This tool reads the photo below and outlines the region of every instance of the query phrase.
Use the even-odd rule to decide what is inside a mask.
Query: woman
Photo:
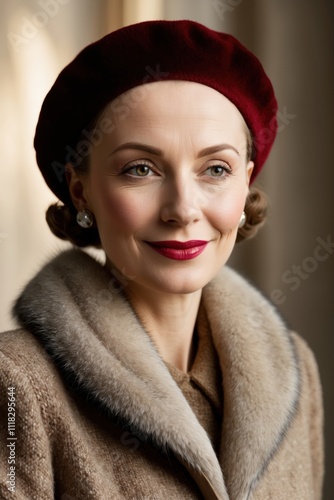
[[[322,481],[322,417],[320,388],[315,360],[302,339],[288,330],[270,303],[226,265],[236,240],[251,236],[264,220],[265,202],[263,195],[250,186],[270,151],[277,130],[275,98],[271,84],[257,59],[231,36],[217,33],[191,21],[145,22],[124,28],[87,47],[60,75],[43,103],[35,138],[37,161],[48,185],[62,202],[49,208],[46,218],[53,233],[81,247],[93,245],[103,248],[107,259],[104,266],[79,249],[68,250],[49,262],[27,286],[13,308],[22,329],[1,335],[1,385],[4,398],[3,413],[15,415],[15,429],[2,429],[1,496],[10,499],[14,488],[17,498],[60,499],[288,499],[320,499]]]

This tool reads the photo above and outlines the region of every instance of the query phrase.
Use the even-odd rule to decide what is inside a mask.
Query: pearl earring
[[[240,220],[238,226],[239,229],[243,227],[245,225],[247,218],[244,210],[241,215]]]
[[[76,218],[77,223],[83,228],[85,229],[90,228],[93,224],[93,217],[92,213],[88,210],[87,209],[83,209],[83,210],[78,212]]]

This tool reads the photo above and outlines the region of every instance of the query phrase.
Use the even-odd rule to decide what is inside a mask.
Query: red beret
[[[226,96],[241,112],[253,136],[255,166],[251,180],[258,174],[268,155],[277,132],[277,104],[272,86],[259,60],[232,36],[212,30],[196,22],[181,20],[177,21],[149,21],[125,27],[109,34],[100,40],[86,47],[60,74],[44,100],[37,125],[34,143],[38,165],[48,185],[58,198],[67,203],[69,196],[65,176],[65,166],[67,162],[78,163],[89,153],[93,139],[86,127],[109,102],[126,91],[143,84],[161,80],[180,80],[196,82],[209,86]],[[80,149],[75,149],[81,136]]]

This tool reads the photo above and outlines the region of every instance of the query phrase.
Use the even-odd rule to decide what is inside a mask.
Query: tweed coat
[[[0,496],[4,499],[68,500],[136,499],[279,500],[320,500],[323,469],[322,405],[318,371],[312,354],[302,338],[288,330],[271,304],[238,274],[226,267],[203,291],[202,300],[208,319],[222,374],[224,406],[219,451],[215,452],[209,439],[123,293],[126,284],[117,280],[97,261],[82,251],[70,249],[48,263],[25,288],[13,309],[22,329],[0,334],[0,362],[1,422],[6,421],[8,387],[15,388],[15,442],[9,438],[7,426],[1,423],[0,470]],[[10,446],[14,449],[15,470],[9,471]],[[9,490],[10,478],[15,479],[15,495]]]

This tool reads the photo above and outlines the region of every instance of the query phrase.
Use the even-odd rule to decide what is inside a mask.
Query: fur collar
[[[249,498],[253,489],[279,445],[293,417],[298,399],[299,382],[297,364],[291,338],[276,312],[262,296],[233,271],[225,267],[217,278],[203,290],[203,303],[207,313],[223,374],[224,396],[224,416],[220,457],[217,458],[209,440],[122,292],[120,285],[105,268],[84,252],[77,250],[71,250],[61,254],[44,267],[27,286],[14,307],[14,314],[22,325],[40,338],[48,351],[66,372],[74,374],[79,385],[114,415],[126,420],[130,426],[154,441],[159,447],[172,449],[196,480],[207,499],[228,499],[245,500]]]

